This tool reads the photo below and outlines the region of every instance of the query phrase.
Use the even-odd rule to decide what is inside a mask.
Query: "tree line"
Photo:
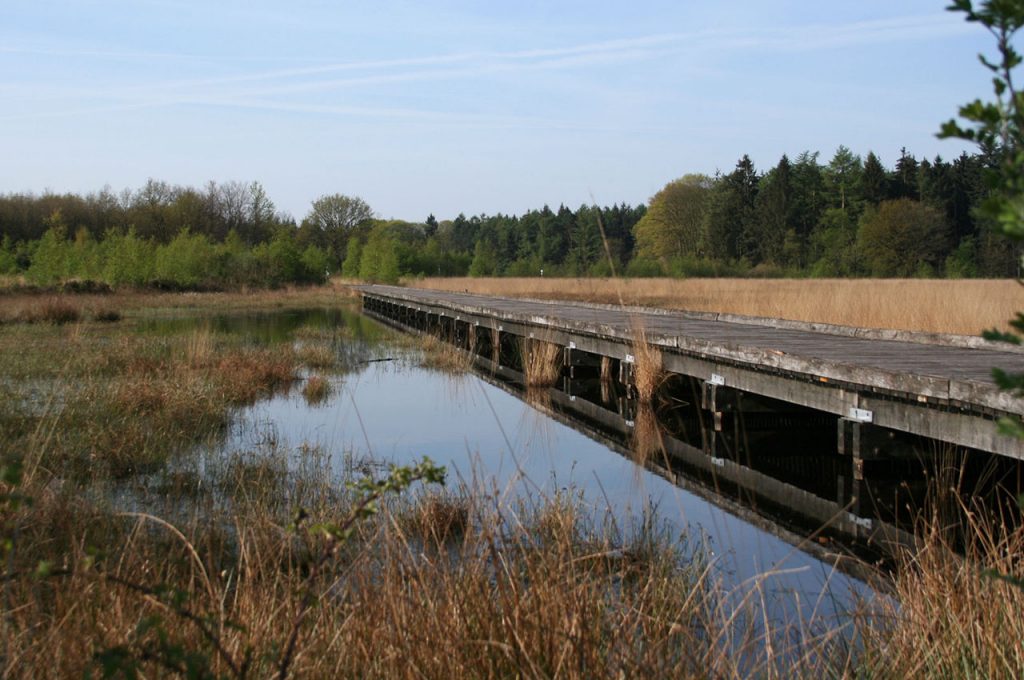
[[[983,172],[997,162],[996,153],[958,156],[954,161],[917,159],[904,150],[890,171],[873,152],[862,159],[842,145],[827,163],[820,163],[818,153],[803,152],[792,161],[785,155],[766,173],[758,173],[748,155],[741,158],[731,172],[713,177],[688,175],[672,182],[651,199],[650,210],[636,227],[637,260],[672,274],[712,273],[730,267],[753,275],[870,276],[899,277],[922,276],[1011,276],[1017,273],[1019,250],[994,231],[977,209],[988,194]]]
[[[202,188],[175,186],[151,179],[141,189],[116,194],[107,189],[91,194],[9,194],[0,196],[0,274],[20,275],[41,286],[71,279],[89,279],[119,285],[210,288],[322,282],[331,272],[371,280],[394,281],[403,276],[659,276],[1016,276],[1020,248],[995,232],[977,209],[988,194],[982,174],[998,161],[996,153],[963,154],[952,161],[918,159],[904,151],[890,170],[873,152],[862,158],[841,146],[825,164],[812,152],[782,158],[766,172],[758,172],[746,154],[729,173],[684,176],[669,183],[645,205],[544,207],[518,215],[463,215],[440,221],[431,215],[421,222],[379,219],[363,199],[336,193],[317,198],[301,221],[279,211],[259,183],[211,182]]]

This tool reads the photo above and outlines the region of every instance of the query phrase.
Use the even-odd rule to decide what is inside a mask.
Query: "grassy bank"
[[[345,369],[347,334],[319,328],[297,329],[285,343],[260,346],[200,326],[154,333],[141,322],[149,316],[249,308],[309,307],[312,300],[337,298],[334,291],[285,292],[251,297],[121,298],[122,319],[101,322],[86,313],[66,323],[11,321],[0,327],[0,450],[4,455],[1,537],[4,543],[2,670],[4,677],[428,677],[1011,677],[1024,663],[1023,590],[984,571],[1022,576],[1023,534],[970,513],[968,560],[952,556],[939,518],[923,523],[921,549],[901,556],[893,573],[877,575],[901,601],[866,602],[843,618],[764,623],[764,600],[770,598],[770,574],[743,592],[725,591],[710,550],[661,530],[655,518],[631,528],[619,527],[570,492],[509,503],[483,488],[440,487],[430,467],[389,474],[377,460],[336,460],[344,453],[308,447],[284,451],[271,441],[196,464],[188,457],[194,443],[221,433],[237,408],[279,390],[301,387],[311,402],[326,398],[330,377]],[[432,366],[463,371],[467,360],[423,341]]]
[[[408,282],[412,286],[442,290],[465,291],[483,294],[651,306],[692,311],[718,312],[865,327],[974,335],[987,328],[1005,328],[1008,322],[1024,305],[1024,289],[1013,280],[839,279],[634,279],[630,280],[589,278],[562,279],[546,278],[427,278]]]
[[[107,293],[85,293],[25,292],[0,286],[0,325],[27,323],[70,323],[78,321],[107,321],[141,315],[151,316],[168,313],[193,313],[254,310],[265,310],[335,306],[355,299],[355,294],[346,284],[334,283],[329,285],[304,287],[294,286],[273,290],[168,293],[128,289]]]

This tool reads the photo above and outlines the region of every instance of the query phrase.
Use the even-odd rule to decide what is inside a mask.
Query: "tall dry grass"
[[[639,321],[633,321],[633,336],[631,346],[633,357],[634,386],[640,403],[650,404],[659,388],[665,380],[666,373],[663,367],[663,361],[661,351],[655,347],[648,341],[646,331]]]
[[[535,338],[520,338],[519,343],[520,353],[525,381],[528,388],[550,387],[556,384],[561,377],[564,359],[562,346]]]
[[[964,526],[951,526],[943,520],[940,513],[934,513],[918,527],[921,544],[916,550],[904,550],[899,556],[892,582],[895,599],[871,614],[874,618],[858,623],[865,647],[859,670],[864,677],[989,678],[1016,678],[1024,672],[1024,527],[1008,524],[968,501],[960,500]]]
[[[983,280],[771,279],[634,279],[630,280],[589,278],[561,279],[545,278],[429,278],[410,282],[414,286],[441,290],[468,291],[482,294],[596,302],[600,303],[641,305],[683,310],[725,313],[837,324],[851,326],[974,335],[987,328],[1004,328],[1018,310],[1024,309],[1024,288],[1012,280]]]
[[[307,377],[304,385],[302,391],[303,396],[307,404],[311,406],[319,405],[325,402],[331,394],[332,388],[329,380],[319,375],[314,374]]]
[[[409,344],[421,353],[420,365],[426,368],[451,373],[463,373],[469,371],[472,367],[474,359],[473,354],[439,338],[430,334],[415,336]]]
[[[229,516],[198,518],[178,527],[151,516],[110,514],[88,505],[69,513],[69,504],[82,502],[38,486],[25,488],[38,502],[19,511],[19,522],[31,522],[18,538],[17,564],[7,580],[7,601],[19,604],[3,608],[4,677],[80,677],[110,667],[135,668],[145,675],[264,677],[279,674],[282,654],[304,602],[300,594],[313,587],[314,604],[306,613],[286,675],[297,677],[581,677],[686,674],[697,670],[710,652],[703,615],[710,596],[700,562],[686,563],[672,545],[642,534],[624,536],[604,527],[589,526],[578,505],[558,499],[496,515],[492,504],[461,496],[425,494],[360,526],[314,582],[310,562],[319,550],[315,533],[304,538],[282,530],[281,504],[272,501],[285,475],[279,466],[244,458],[231,465],[219,488],[239,498]],[[351,501],[327,489],[309,512],[319,522],[344,517]],[[61,559],[49,576],[33,576],[30,566],[46,554]],[[98,558],[89,554],[96,544],[104,547]]]

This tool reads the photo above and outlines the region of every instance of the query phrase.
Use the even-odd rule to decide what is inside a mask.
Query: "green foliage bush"
[[[139,238],[134,229],[129,229],[124,235],[116,231],[108,231],[103,240],[101,249],[104,253],[103,279],[112,285],[117,286],[127,285],[134,286],[141,286],[154,279],[156,267],[156,246],[151,241]]]
[[[0,243],[0,275],[12,275],[18,273],[18,267],[16,251],[12,240],[9,235],[5,235]]]
[[[40,285],[49,285],[72,276],[69,265],[70,261],[70,246],[66,237],[66,227],[58,210],[48,220],[50,226],[36,245],[32,254],[32,262],[26,273],[26,277],[30,282]]]
[[[475,247],[474,256],[469,268],[468,274],[472,277],[477,277],[494,276],[497,272],[497,261],[496,254],[493,247],[483,241],[478,241]]]
[[[627,277],[654,277],[665,276],[665,271],[659,261],[637,257],[628,263],[625,273]]]
[[[169,282],[186,289],[208,286],[213,283],[211,273],[215,270],[217,255],[214,244],[205,235],[193,234],[187,229],[180,232],[170,243],[156,248],[155,277],[157,281]]]

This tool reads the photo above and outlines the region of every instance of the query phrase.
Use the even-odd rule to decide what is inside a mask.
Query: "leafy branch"
[[[981,24],[996,40],[996,57],[990,58],[981,53],[979,60],[991,74],[995,99],[989,103],[977,99],[959,108],[960,122],[951,119],[941,126],[939,138],[955,138],[975,143],[986,153],[994,157],[995,164],[987,170],[984,177],[989,193],[978,208],[980,214],[992,220],[999,232],[1016,241],[1024,241],[1024,94],[1018,90],[1014,80],[1014,71],[1022,62],[1022,56],[1013,46],[1014,35],[1024,26],[1024,3],[1020,0],[985,0],[976,7],[971,0],[954,0],[947,10],[964,13],[966,21]],[[1020,345],[1024,332],[1024,314],[1018,313],[1010,323],[1013,332],[989,330],[982,334],[986,339]],[[993,377],[998,386],[1019,396],[1024,394],[1024,374],[1014,374],[995,367]],[[999,427],[1004,434],[1024,438],[1024,426],[1019,419],[1003,418]]]

